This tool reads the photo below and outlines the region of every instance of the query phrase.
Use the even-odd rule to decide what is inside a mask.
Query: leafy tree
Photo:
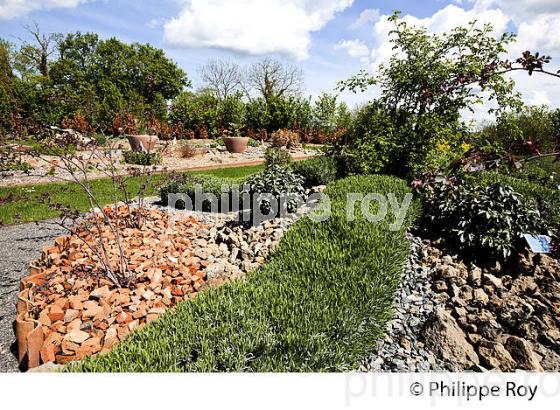
[[[5,135],[10,128],[10,116],[14,113],[15,103],[14,86],[15,76],[14,76],[10,60],[11,45],[6,41],[0,39],[0,137]]]
[[[48,80],[49,75],[50,61],[52,57],[57,51],[57,45],[62,38],[62,35],[58,33],[52,33],[46,34],[42,33],[36,22],[33,27],[27,26],[25,28],[32,38],[32,42],[21,39],[21,46],[16,55],[16,66],[24,78],[30,78],[39,75]]]
[[[80,32],[66,35],[59,45],[60,58],[51,65],[51,84],[64,95],[69,104],[70,113],[80,111],[84,113],[89,121],[99,127],[108,127],[116,113],[126,111],[145,118],[163,120],[167,114],[167,101],[179,95],[182,89],[190,84],[186,74],[173,62],[165,57],[164,52],[151,46],[135,43],[130,45],[113,38],[101,41],[96,34]]]
[[[374,75],[363,72],[341,84],[341,89],[362,90],[373,84],[380,85],[382,92],[380,102],[389,110],[390,115],[406,120],[395,123],[399,131],[395,133],[396,145],[401,146],[401,168],[399,174],[404,175],[410,173],[415,164],[423,163],[431,149],[439,141],[448,137],[451,131],[462,128],[460,114],[463,109],[472,110],[474,105],[481,104],[484,100],[477,87],[483,88],[489,99],[497,102],[500,111],[520,107],[520,96],[513,91],[514,83],[499,72],[503,56],[507,47],[514,39],[513,34],[505,34],[499,38],[494,38],[492,26],[486,25],[481,28],[474,22],[468,27],[459,27],[441,35],[428,33],[426,29],[411,27],[399,19],[399,13],[395,13],[390,19],[395,28],[390,33],[395,52],[387,65],[381,65],[378,73]],[[371,135],[379,135],[378,131]],[[401,112],[407,113],[402,117]]]
[[[228,129],[234,124],[239,125],[244,125],[245,115],[245,107],[241,92],[228,96],[224,99],[219,101],[216,114],[217,116],[217,121],[219,128]]]
[[[351,123],[351,115],[346,104],[344,103],[338,103],[338,96],[324,93],[317,99],[313,108],[313,125],[316,130],[329,136],[331,136],[340,129],[344,129],[349,127]]]
[[[500,116],[496,122],[485,127],[482,132],[482,138],[494,148],[514,154],[523,155],[554,151],[558,146],[559,142],[558,137],[558,130],[555,123],[555,113],[550,111],[547,106],[526,106],[519,112],[507,112]]]
[[[196,133],[196,136],[201,138],[218,136],[218,124],[217,120],[219,99],[210,90],[200,90],[195,93],[188,91],[182,92],[178,97],[174,99],[171,105],[170,116],[171,123],[179,124],[186,130],[190,130]]]

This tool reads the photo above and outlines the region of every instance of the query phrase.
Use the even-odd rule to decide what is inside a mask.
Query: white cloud
[[[171,46],[200,48],[209,47],[225,49],[255,55],[277,53],[301,59],[307,58],[311,43],[311,33],[319,30],[339,12],[352,5],[353,0],[271,0],[267,1],[257,0],[193,0],[180,2],[182,9],[179,15],[164,24],[164,39]]]
[[[380,15],[380,11],[377,9],[366,9],[361,12],[361,13],[357,20],[351,25],[351,28],[358,28],[370,22],[374,21],[378,19]]]
[[[353,40],[346,40],[340,41],[335,45],[334,50],[347,50],[348,55],[354,58],[358,58],[364,63],[368,63],[368,57],[370,53],[368,46],[363,41],[359,39]]]
[[[0,0],[0,19],[8,19],[24,15],[32,11],[37,10],[59,8],[72,8],[88,1],[89,0]]]
[[[408,24],[412,26],[423,27],[427,28],[430,32],[439,34],[449,31],[458,26],[467,26],[472,20],[477,20],[479,25],[488,23],[492,23],[496,35],[502,33],[506,30],[509,19],[507,15],[499,9],[469,10],[464,9],[455,5],[448,5],[431,16],[423,19],[410,15],[403,16],[402,19]],[[378,18],[373,27],[374,41],[374,46],[372,49],[370,58],[371,68],[376,69],[382,63],[387,62],[394,52],[390,41],[389,32],[394,28],[393,23],[388,21],[389,16],[383,15]]]
[[[551,101],[550,100],[547,91],[543,90],[535,90],[532,92],[532,96],[529,100],[529,104],[534,105],[549,105]]]

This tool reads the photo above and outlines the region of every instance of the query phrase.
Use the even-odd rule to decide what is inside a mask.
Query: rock
[[[110,295],[110,291],[108,286],[103,286],[103,287],[95,289],[90,293],[90,298],[96,299],[98,300],[106,298]]]
[[[488,273],[483,273],[482,280],[483,285],[488,285],[493,287],[497,289],[499,289],[503,288],[503,285],[501,280],[492,274]]]
[[[48,315],[48,317],[52,323],[59,321],[63,321],[65,315],[63,310],[59,307],[55,305],[53,305],[50,309]]]
[[[482,270],[478,267],[475,265],[471,265],[468,275],[468,283],[472,286],[477,287],[481,285],[482,281]]]
[[[450,314],[438,307],[426,325],[423,330],[423,338],[427,347],[433,351],[442,359],[456,364],[460,369],[467,369],[479,363],[478,357],[472,346],[468,342],[464,333]]]
[[[209,265],[206,269],[206,273],[209,279],[213,279],[218,277],[224,273],[226,269],[224,264],[222,263],[214,263]]]
[[[560,279],[560,261],[549,256],[545,254],[539,254],[536,259],[537,259],[536,263],[538,264],[539,269],[544,275],[556,280]]]
[[[86,332],[82,331],[78,329],[75,329],[71,332],[66,334],[63,339],[65,341],[69,341],[77,344],[81,344],[89,338],[91,336]]]
[[[67,309],[64,316],[64,322],[67,323],[71,322],[75,319],[79,317],[80,313],[78,310],[71,309]]]
[[[109,327],[106,332],[104,337],[103,344],[103,350],[108,350],[110,349],[118,342],[117,331],[114,327]]]
[[[517,368],[530,371],[542,372],[544,370],[540,364],[538,359],[530,343],[519,337],[513,336],[509,336],[505,343],[505,347],[512,357],[517,363]]]
[[[550,349],[539,343],[534,343],[534,351],[541,357],[540,364],[545,371],[560,372],[560,355]]]
[[[477,288],[475,289],[474,290],[473,295],[475,302],[476,302],[482,305],[486,305],[489,301],[489,297],[486,293],[482,288]]]
[[[486,270],[491,274],[498,275],[502,273],[502,267],[499,261],[497,260],[491,260],[486,264],[485,269]]]
[[[63,369],[65,365],[57,364],[56,364],[51,361],[42,365],[28,370],[29,373],[52,373],[57,372]]]
[[[518,269],[520,273],[527,274],[532,274],[534,270],[535,266],[532,256],[523,254],[524,253],[519,253],[516,255],[515,262],[516,268]]]
[[[516,363],[510,354],[502,344],[497,342],[485,340],[481,340],[478,344],[478,353],[482,364],[488,367],[506,372],[510,372],[516,370]]]

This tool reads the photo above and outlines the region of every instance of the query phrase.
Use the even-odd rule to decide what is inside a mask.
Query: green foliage
[[[247,179],[246,177],[232,178],[224,178],[208,175],[194,176],[187,174],[170,181],[161,187],[159,192],[160,196],[160,202],[163,204],[168,204],[170,194],[184,194],[192,201],[193,207],[196,203],[196,193],[213,195],[220,201],[223,194],[227,194],[229,202],[231,191],[236,189],[241,193],[243,182]],[[202,211],[211,211],[211,201],[208,199],[202,199]],[[185,209],[185,201],[179,200],[173,205],[178,209]]]
[[[407,135],[400,132],[406,128],[408,118],[404,112],[390,112],[380,103],[375,101],[360,109],[351,128],[342,138],[336,147],[335,154],[343,165],[345,173],[356,174],[390,173],[404,175],[408,172],[406,157],[408,152],[403,144],[407,141]]]
[[[363,146],[364,152],[350,148],[348,161],[352,172],[388,172],[404,175],[416,172],[416,168],[422,169],[434,146],[443,140],[454,141],[462,136],[461,110],[468,110],[485,101],[475,85],[483,86],[489,99],[497,102],[500,111],[521,106],[519,96],[513,89],[514,83],[502,74],[499,64],[514,36],[508,33],[496,38],[490,25],[473,24],[466,27],[459,27],[442,34],[431,34],[424,28],[410,27],[396,12],[389,20],[395,25],[390,37],[394,51],[388,64],[380,66],[376,75],[363,72],[342,83],[340,89],[363,90],[374,84],[381,88],[382,95],[375,109],[369,108],[373,117],[367,127],[357,126],[368,133],[370,141],[358,132],[351,132],[345,141],[352,146]],[[358,122],[367,124],[363,113]],[[376,154],[378,147],[382,153]],[[371,156],[371,164],[366,160]]]
[[[494,184],[499,184],[511,186],[517,192],[521,195],[528,206],[536,208],[551,227],[557,230],[560,226],[560,191],[555,187],[549,187],[540,183],[509,176],[494,172],[483,172],[475,175],[476,183],[484,186],[488,186]]]
[[[263,172],[254,176],[247,181],[248,188],[247,192],[254,198],[261,194],[271,194],[279,204],[282,196],[290,194],[302,198],[305,192],[303,185],[304,181],[302,177],[283,167],[276,165],[272,165],[266,168]],[[296,212],[298,205],[298,200],[295,198],[286,198],[286,210],[289,212]],[[260,210],[264,215],[268,215],[271,210],[271,205],[270,201],[263,199],[260,205]],[[282,211],[278,208],[278,212]]]
[[[205,91],[194,93],[186,91],[182,93],[172,102],[170,114],[170,119],[173,124],[179,124],[186,130],[193,130],[196,134],[196,138],[216,138],[219,134],[218,129],[219,125],[217,120],[218,114],[219,99],[212,93]]]
[[[338,166],[337,161],[333,158],[324,156],[320,156],[296,162],[292,165],[292,170],[304,178],[304,186],[309,188],[316,186],[329,184],[335,181],[338,177]]]
[[[128,151],[127,151],[122,152],[124,160],[128,164],[140,165],[147,166],[158,165],[162,163],[162,158],[161,153],[153,152]]]
[[[560,148],[558,134],[558,118],[560,118],[560,110],[550,111],[548,107],[544,106],[525,106],[521,112],[507,112],[502,114],[495,123],[487,125],[482,131],[480,137],[484,142],[490,146],[518,155],[525,155],[534,153],[531,147],[539,149],[543,152],[552,152]],[[531,145],[526,144],[530,141]]]
[[[383,334],[387,322],[392,316],[393,298],[410,248],[404,234],[410,223],[410,218],[398,232],[387,228],[394,218],[390,215],[382,222],[373,224],[365,220],[358,209],[356,221],[348,222],[346,218],[346,197],[348,193],[394,193],[400,201],[408,191],[405,182],[392,178],[375,176],[350,178],[333,184],[326,190],[332,201],[332,217],[322,223],[315,223],[305,217],[291,227],[268,263],[242,280],[236,281],[219,288],[203,292],[193,299],[180,304],[143,329],[134,333],[109,353],[74,363],[66,370],[89,372],[240,372],[334,372],[355,370]],[[376,212],[377,201],[372,201],[372,211]]]
[[[13,73],[10,60],[11,46],[8,42],[0,39],[0,137],[6,136],[11,127],[10,121],[15,107],[15,89],[14,82],[17,81]]]
[[[463,181],[458,184],[452,185],[443,183],[437,184],[425,196],[424,218],[428,226],[435,232],[457,246],[463,251],[476,254],[480,257],[491,256],[507,259],[521,240],[524,233],[541,234],[547,231],[545,222],[536,208],[529,206],[513,188],[507,185],[497,184],[481,186]]]
[[[341,129],[348,128],[351,123],[351,116],[345,103],[338,103],[336,95],[331,95],[326,93],[322,93],[314,104],[313,111],[313,126],[316,132],[321,132],[329,137],[335,134],[335,132]]]
[[[14,64],[20,76],[15,92],[19,117],[24,119],[24,128],[49,125],[60,125],[64,118],[72,117],[79,112],[98,131],[110,130],[115,115],[122,113],[130,113],[147,121],[152,119],[165,120],[167,115],[167,101],[174,98],[186,86],[191,85],[185,73],[159,49],[146,44],[126,44],[114,38],[102,40],[96,34],[76,32],[65,36],[54,34],[47,36],[50,42],[48,54],[57,57],[52,59],[44,54],[45,50],[26,43],[15,53]]]
[[[242,93],[237,93],[227,97],[224,99],[219,101],[216,114],[217,116],[217,123],[219,128],[229,128],[231,124],[243,124],[245,117],[245,106],[242,100]]]
[[[268,147],[265,152],[265,168],[269,168],[273,166],[289,167],[293,160],[289,152],[285,149],[278,147]]]

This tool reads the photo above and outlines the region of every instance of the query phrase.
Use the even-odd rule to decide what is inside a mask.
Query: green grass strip
[[[0,223],[6,225],[44,220],[58,216],[59,212],[50,208],[46,198],[48,195],[53,203],[59,203],[74,209],[85,211],[89,209],[87,197],[81,188],[76,183],[50,183],[35,186],[17,187],[0,187]],[[243,167],[227,168],[190,172],[194,175],[211,175],[223,178],[234,178],[247,177],[263,169],[263,166],[247,166]],[[91,187],[99,202],[103,205],[113,203],[113,191],[111,179],[106,178],[92,181]],[[142,178],[137,177],[128,179],[127,192],[132,196],[136,196],[142,184]],[[153,187],[147,191],[147,196],[157,196],[159,186],[167,180],[167,175],[155,175]]]
[[[214,372],[221,371],[286,372],[326,372],[355,370],[361,359],[370,353],[392,315],[392,301],[410,248],[404,232],[417,212],[411,212],[401,231],[389,231],[388,226],[395,218],[390,214],[380,223],[371,223],[362,218],[358,205],[356,211],[358,218],[351,223],[346,220],[346,194],[354,192],[366,194],[372,192],[385,194],[392,192],[400,199],[409,191],[404,181],[384,176],[348,177],[329,185],[327,192],[332,201],[332,217],[318,224],[304,217],[291,227],[268,263],[250,274],[246,278],[200,294],[195,299],[181,303],[141,330],[135,333],[109,353],[71,365],[67,370],[89,372]],[[371,203],[373,211],[377,205],[375,201]]]

